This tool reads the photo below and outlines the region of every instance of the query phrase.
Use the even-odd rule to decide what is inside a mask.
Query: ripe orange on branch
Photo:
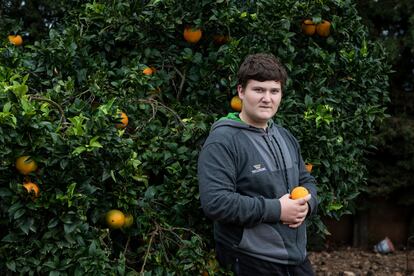
[[[242,101],[239,97],[239,95],[238,97],[237,95],[233,97],[230,102],[230,105],[233,110],[239,112],[242,110]]]
[[[317,24],[316,29],[317,34],[322,37],[328,37],[330,35],[330,31],[331,23],[329,21],[325,20],[321,21],[323,22]]]
[[[305,164],[306,170],[310,173],[312,171],[313,165],[314,164],[308,163]]]
[[[290,195],[291,199],[297,199],[302,198],[308,195],[309,193],[309,192],[305,187],[301,186],[297,186],[292,190]]]
[[[312,20],[308,19],[304,20],[302,23],[301,29],[302,27],[302,32],[306,35],[311,36],[315,33],[316,29],[316,25]]]
[[[27,182],[23,184],[24,188],[26,189],[29,194],[33,194],[33,195],[35,198],[39,196],[40,192],[38,185],[32,182]]]
[[[202,35],[202,30],[198,28],[185,27],[183,34],[184,38],[187,42],[195,44],[196,43],[201,39]]]
[[[215,35],[213,36],[213,40],[216,45],[222,45],[228,42],[229,42],[230,39],[228,35],[224,35],[220,34],[219,35]]]
[[[115,209],[111,209],[113,210],[108,211],[105,216],[105,220],[108,226],[113,229],[118,229],[124,226],[125,222],[125,216],[123,212],[119,210]]]
[[[127,228],[131,227],[134,221],[134,217],[130,214],[126,214],[128,215],[125,215],[125,221],[123,226],[121,227],[126,228]]]
[[[146,75],[152,75],[154,72],[155,71],[151,68],[149,67],[147,67],[143,70],[143,74]]]
[[[21,36],[19,35],[9,35],[8,38],[9,42],[16,46],[19,46],[23,44],[23,40]]]
[[[127,127],[129,120],[128,116],[124,112],[120,112],[119,114],[118,112],[117,122],[115,126],[119,129],[123,129],[123,128]]]
[[[30,174],[30,173],[35,171],[37,169],[37,165],[35,161],[29,156],[21,156],[16,159],[16,161],[15,165],[17,169],[21,174],[26,175]]]

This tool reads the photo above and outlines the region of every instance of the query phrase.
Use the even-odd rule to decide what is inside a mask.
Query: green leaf
[[[14,272],[16,272],[16,265],[15,261],[10,261],[6,262],[6,265],[8,269]]]
[[[88,251],[89,255],[94,256],[97,254],[97,249],[96,242],[94,241],[92,241],[89,247]]]
[[[28,235],[29,231],[32,227],[34,223],[34,219],[33,218],[29,218],[27,219],[20,225],[20,229],[27,235]]]
[[[8,197],[12,195],[12,191],[11,193],[10,189],[6,188],[0,188],[0,197]]]
[[[95,148],[102,148],[103,146],[97,141],[99,138],[100,137],[96,136],[92,138],[89,143],[89,146]]]
[[[75,223],[70,223],[72,224],[65,223],[64,226],[64,230],[65,234],[69,234],[73,232],[73,231],[77,229],[78,225]]]
[[[14,233],[10,233],[8,234],[4,237],[2,239],[3,242],[10,242],[8,243],[18,242],[21,238],[17,235]]]
[[[22,208],[20,209],[19,209],[13,214],[13,218],[16,219],[17,219],[23,216],[26,212],[26,210]]]
[[[55,228],[58,224],[59,222],[58,218],[52,218],[49,222],[47,228],[48,226],[48,230],[49,229]]]
[[[334,203],[330,203],[327,207],[327,210],[330,211],[337,211],[343,208],[343,205],[342,204],[337,202],[338,203],[332,202]]]
[[[10,206],[8,210],[9,216],[13,216],[14,214],[15,213],[24,206],[21,204],[23,203],[17,202],[16,203]]]
[[[75,150],[73,150],[72,154],[76,156],[77,155],[81,154],[82,152],[86,151],[86,147],[82,146],[78,146],[80,147],[75,148]]]

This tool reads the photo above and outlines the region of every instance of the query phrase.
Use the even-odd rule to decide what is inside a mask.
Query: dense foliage
[[[34,32],[23,18],[9,17],[17,11],[24,13],[24,5],[13,7],[10,1],[2,1],[6,12],[1,19],[0,29],[4,36],[0,50],[0,238],[0,273],[65,275],[102,274],[108,275],[133,273],[191,275],[206,271],[213,274],[216,269],[212,251],[211,222],[204,218],[199,206],[196,167],[198,153],[212,123],[230,110],[229,101],[235,93],[236,73],[239,63],[248,53],[271,52],[278,56],[286,66],[290,77],[281,109],[274,120],[292,131],[301,143],[304,158],[313,164],[320,191],[320,214],[336,217],[353,211],[355,198],[366,183],[364,152],[370,145],[375,123],[384,118],[384,105],[388,101],[387,84],[389,69],[382,47],[370,40],[351,0],[296,1],[196,1],[155,0],[151,1],[99,1],[60,3],[54,12],[43,12],[46,8],[35,1],[23,1],[37,7],[48,27]],[[104,221],[105,213],[111,209],[119,209],[134,216],[134,224],[128,229],[109,230]],[[329,37],[302,34],[301,24],[304,19],[312,19],[316,24],[326,20],[332,23]],[[16,157],[29,154],[38,163],[38,170],[25,177],[17,172],[14,166]],[[189,43],[182,38],[186,25],[202,29],[202,39],[196,43]],[[34,199],[21,185],[29,179],[40,187],[40,197]],[[25,33],[23,46],[15,46],[6,41],[8,32]],[[128,114],[129,123],[126,129],[115,128],[120,110]],[[324,233],[324,226],[317,218],[312,225],[315,232]],[[155,73],[147,75],[142,72],[147,67],[153,68]],[[216,35],[224,35],[225,39],[215,40]]]
[[[414,150],[412,142],[414,135],[413,121],[414,108],[414,2],[409,0],[395,0],[387,1],[359,0],[358,5],[361,15],[369,30],[369,36],[383,44],[389,54],[388,59],[393,71],[390,77],[390,95],[391,101],[388,111],[392,116],[382,124],[374,141],[377,149],[371,151],[368,157],[371,161],[368,165],[369,177],[366,196],[394,198],[397,203],[413,207],[413,201],[410,196],[414,190],[414,186],[411,180],[414,176],[414,159],[412,158]],[[410,216],[413,226],[414,217]],[[414,234],[411,228],[410,235]]]

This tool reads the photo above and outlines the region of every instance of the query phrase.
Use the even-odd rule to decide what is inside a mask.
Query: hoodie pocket
[[[244,228],[242,238],[238,246],[238,248],[242,250],[251,254],[255,255],[255,254],[268,257],[272,259],[287,260],[288,258],[288,252],[283,239],[279,232],[270,224],[260,224],[251,228]]]

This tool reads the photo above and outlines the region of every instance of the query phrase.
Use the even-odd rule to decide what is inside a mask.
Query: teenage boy
[[[237,275],[314,275],[306,250],[306,230],[305,219],[317,210],[317,192],[315,180],[306,170],[298,142],[290,132],[274,123],[272,119],[279,107],[287,77],[286,71],[277,58],[270,54],[261,53],[248,56],[239,68],[237,90],[242,102],[242,109],[240,113],[231,113],[214,124],[199,156],[198,165],[198,176],[201,205],[207,217],[214,221],[214,232],[217,259],[222,266],[229,268]],[[299,185],[304,186],[311,194],[303,198],[294,200],[289,197],[290,190]]]

